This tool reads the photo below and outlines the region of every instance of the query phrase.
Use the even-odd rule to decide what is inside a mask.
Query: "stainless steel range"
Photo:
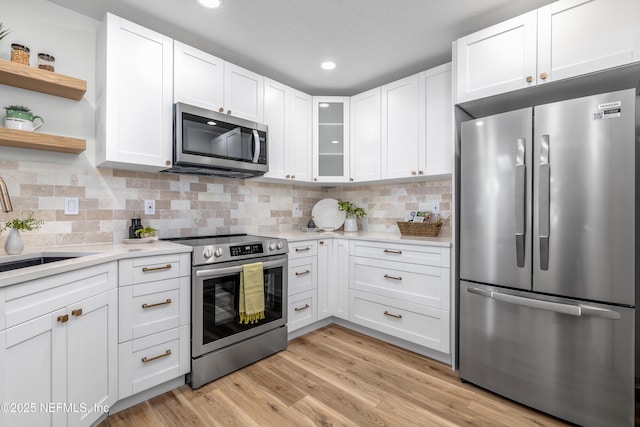
[[[191,372],[187,378],[192,388],[197,388],[211,381],[279,351],[287,348],[287,258],[288,246],[286,240],[282,239],[241,234],[235,235],[167,239],[174,242],[192,246],[192,320],[191,335],[192,351]],[[239,313],[240,279],[244,264],[263,262],[265,310],[265,318],[252,324],[241,324]]]

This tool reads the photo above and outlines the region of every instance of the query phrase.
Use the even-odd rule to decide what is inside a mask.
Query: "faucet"
[[[13,210],[10,198],[6,184],[4,180],[0,177],[0,204],[2,208],[3,212],[9,212],[13,211]]]

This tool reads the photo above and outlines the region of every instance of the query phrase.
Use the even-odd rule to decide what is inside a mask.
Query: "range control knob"
[[[277,243],[277,249],[281,250],[282,248],[283,250],[283,241],[282,243],[281,241]]]
[[[205,258],[209,258],[213,256],[213,250],[212,252],[211,248],[206,248],[203,253],[203,255]]]
[[[214,254],[217,257],[219,257],[223,255],[223,251],[222,248],[216,248]]]
[[[271,242],[270,244],[269,242],[268,248],[271,252],[272,251],[276,249],[276,244],[273,242]]]

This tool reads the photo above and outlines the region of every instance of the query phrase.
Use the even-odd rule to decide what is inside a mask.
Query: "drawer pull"
[[[69,315],[67,314],[63,315],[61,315],[57,317],[57,321],[61,323],[66,323],[69,319]]]
[[[384,278],[389,279],[400,281],[402,280],[402,277],[400,276],[391,276],[385,273]]]
[[[296,272],[295,274],[296,276],[300,276],[308,274],[312,273],[311,272],[310,270],[305,270],[307,271],[300,272]]]
[[[386,249],[385,248],[384,253],[399,254],[397,255],[402,254],[402,251],[398,250],[394,250]]]
[[[155,271],[168,270],[172,268],[172,266],[171,264],[167,264],[167,265],[160,267],[143,267],[142,270],[144,272],[150,272]]]
[[[159,354],[161,355],[155,356],[150,358],[144,357],[141,359],[142,363],[146,363],[165,357],[169,356],[172,354],[170,349],[169,349],[163,354]]]
[[[303,248],[295,248],[296,252],[304,252],[309,251],[312,249],[309,247],[305,247]]]
[[[389,313],[388,311],[384,311],[384,315],[395,318],[400,319],[402,318],[402,315]]]
[[[72,310],[72,315],[78,317],[82,315],[83,314],[83,310],[80,308],[81,309],[76,309]]]
[[[294,311],[300,311],[310,308],[309,304],[305,304],[304,306],[300,307],[298,307],[294,308]]]
[[[142,308],[145,309],[164,305],[173,303],[171,299],[166,299],[166,301],[158,303],[150,304],[142,304]]]

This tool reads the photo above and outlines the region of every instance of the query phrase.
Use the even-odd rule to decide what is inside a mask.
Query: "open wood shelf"
[[[8,85],[74,100],[81,100],[87,89],[87,85],[86,81],[75,78],[6,60],[0,59],[0,84]]]
[[[45,134],[4,128],[0,128],[0,145],[5,146],[60,152],[67,153],[78,154],[86,150],[86,140],[82,139]]]

